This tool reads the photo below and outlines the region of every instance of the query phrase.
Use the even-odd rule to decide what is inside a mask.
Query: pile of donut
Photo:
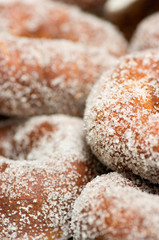
[[[121,32],[111,23],[106,20],[111,1],[99,0],[0,0],[0,239],[9,240],[66,240],[70,239],[85,240],[159,240],[159,51],[159,12],[142,20],[128,43]],[[141,1],[126,1],[119,8],[118,17],[131,8],[141,10]],[[101,14],[101,18],[94,14]]]

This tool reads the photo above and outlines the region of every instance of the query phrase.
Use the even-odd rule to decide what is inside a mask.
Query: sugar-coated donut
[[[100,51],[96,48],[87,48],[82,45],[64,40],[51,40],[22,38],[14,37],[10,35],[2,33],[0,36],[0,114],[12,116],[25,116],[56,113],[63,113],[82,117],[86,98],[92,86],[95,82],[107,68],[116,63],[116,58],[115,58]]]
[[[87,140],[94,154],[105,164],[111,169],[119,171],[128,170],[154,183],[159,183],[159,55],[157,51],[153,50],[151,51],[139,52],[123,57],[118,64],[113,70],[109,71],[97,82],[88,98],[85,114],[85,124]]]
[[[0,31],[7,31],[14,35],[35,38],[67,39],[76,42],[80,42],[86,45],[99,47],[113,55],[118,56],[124,55],[127,51],[127,44],[125,40],[119,31],[111,24],[109,22],[103,21],[94,16],[81,12],[78,8],[72,7],[65,4],[54,2],[47,0],[0,0]]]
[[[70,236],[71,232],[70,227],[70,219],[72,208],[74,201],[82,190],[83,186],[100,172],[100,165],[94,158],[85,142],[83,131],[83,121],[77,118],[60,115],[44,116],[36,117],[26,120],[5,121],[0,123],[0,215],[0,239],[10,240],[15,239],[19,240],[22,239],[33,240],[65,239]]]
[[[72,215],[72,226],[74,233],[74,239],[79,240],[135,240],[159,240],[159,210],[158,206],[159,202],[159,195],[150,194],[145,191],[152,192],[151,191],[151,187],[147,184],[138,179],[132,181],[117,173],[109,173],[109,174],[100,176],[89,182],[75,202]],[[156,186],[156,194],[159,193],[159,186]],[[139,186],[139,182],[143,184]]]
[[[141,22],[138,26],[132,38],[130,46],[130,50],[132,51],[136,51],[148,49],[155,48],[159,48],[159,12],[153,14],[141,21]]]
[[[0,75],[1,79],[0,84],[0,114],[4,115],[25,116],[44,114],[61,113],[77,116],[82,116],[86,98],[90,89],[94,83],[106,69],[115,63],[115,57],[125,54],[127,47],[126,42],[117,30],[110,24],[100,20],[95,17],[82,13],[79,9],[60,3],[50,1],[24,0],[0,0],[0,31],[2,32],[0,36]]]

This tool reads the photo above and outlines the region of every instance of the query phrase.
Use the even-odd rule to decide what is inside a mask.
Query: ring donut
[[[159,70],[159,55],[157,51],[151,51],[139,52],[123,57],[114,69],[104,74],[94,87],[90,95],[89,95],[85,112],[85,125],[88,145],[90,145],[93,152],[99,159],[111,169],[119,171],[131,171],[135,174],[140,176],[154,183],[159,183]]]
[[[29,116],[43,114],[63,113],[75,116],[83,116],[83,112],[86,98],[93,84],[98,80],[102,73],[116,63],[115,58],[126,53],[127,47],[126,42],[117,30],[110,24],[82,12],[76,8],[60,3],[49,1],[31,1],[22,0],[6,1],[0,0],[0,27],[1,33],[0,38],[0,74],[1,78],[0,85],[0,114],[10,116]]]
[[[83,130],[83,121],[80,119],[62,115],[55,115],[53,116],[44,116],[36,117],[24,120],[12,120],[0,122],[0,140],[1,144],[0,149],[0,239],[65,239],[71,235],[70,218],[74,201],[80,193],[86,183],[98,174],[102,169],[98,162],[94,158],[85,142]]]

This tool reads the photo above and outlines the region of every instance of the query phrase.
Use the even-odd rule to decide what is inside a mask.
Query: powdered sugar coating
[[[136,0],[125,0],[121,1],[111,0],[107,0],[105,6],[106,4],[106,7],[110,13],[115,13],[122,12],[126,9],[130,7],[135,1],[136,3]]]
[[[47,40],[43,39],[39,40],[34,39],[14,37],[3,32],[0,36],[0,113],[7,115],[26,116],[33,115],[57,113],[63,113],[82,117],[86,98],[93,84],[101,75],[103,71],[116,63],[116,59],[113,56],[107,55],[95,48],[89,48],[77,43],[73,43],[66,40]]]
[[[145,240],[149,239],[154,240],[159,240],[159,211],[158,207],[159,201],[159,195],[148,194],[142,190],[135,184],[135,178],[133,183],[121,175],[116,173],[108,173],[110,174],[99,176],[89,183],[88,183],[76,201],[73,209],[72,226],[74,233],[74,239],[79,240],[109,240]]]
[[[132,38],[130,45],[130,51],[144,50],[146,49],[155,48],[159,48],[159,13],[155,13],[148,17],[143,20],[138,26]]]
[[[81,191],[84,185],[99,173],[101,168],[98,162],[96,162],[85,142],[83,131],[83,122],[81,119],[60,115],[44,116],[36,117],[26,120],[12,120],[0,122],[0,140],[1,144],[0,149],[0,238],[5,240],[18,239],[66,239],[71,234],[70,225],[70,220],[73,203]]]
[[[0,30],[7,31],[14,35],[21,36],[36,38],[42,38],[65,39],[70,40],[76,42],[80,42],[86,45],[99,47],[103,49],[103,51],[108,52],[113,55],[118,56],[124,55],[127,51],[127,44],[125,40],[120,33],[114,26],[107,22],[99,19],[94,16],[87,14],[83,13],[77,8],[73,7],[60,3],[54,2],[47,0],[44,1],[40,0],[27,1],[25,0],[12,0],[14,1],[6,0],[0,0]]]
[[[83,9],[88,10],[97,10],[100,6],[101,8],[106,0],[60,0],[62,2],[70,4],[78,5],[79,6]],[[59,1],[59,0],[57,0],[55,1]]]
[[[159,80],[159,54],[155,51],[146,51],[137,53],[123,57],[117,66],[113,70],[106,73],[94,87],[88,99],[85,114],[85,125],[88,145],[90,145],[93,152],[102,162],[112,169],[119,171],[128,170],[138,175],[155,183],[159,183]]]

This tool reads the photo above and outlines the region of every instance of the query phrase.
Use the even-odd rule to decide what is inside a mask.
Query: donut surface
[[[86,98],[92,86],[95,82],[107,68],[116,63],[116,59],[99,51],[97,48],[87,48],[77,43],[71,43],[65,40],[50,40],[40,39],[42,40],[15,37],[2,33],[0,36],[0,114],[12,116],[25,116],[56,113],[63,113],[82,117]]]
[[[80,42],[86,45],[99,47],[113,55],[118,56],[124,55],[127,51],[127,45],[125,40],[118,30],[111,24],[88,14],[83,13],[77,8],[69,6],[65,4],[44,0],[0,0],[0,31],[7,31],[14,35],[35,38],[65,39],[70,40],[74,42]]]
[[[85,125],[88,145],[89,144],[93,152],[99,159],[111,169],[119,171],[131,171],[136,174],[155,183],[159,183],[159,70],[159,55],[157,51],[144,51],[123,57],[117,66],[113,70],[109,71],[97,82],[88,98],[85,114]]]
[[[151,189],[148,185],[144,184],[139,187],[138,179],[134,180],[133,182],[117,173],[109,173],[109,174],[100,176],[89,182],[75,202],[72,215],[72,226],[74,233],[74,239],[79,240],[135,240],[159,240],[159,210],[158,206],[159,202],[159,195],[156,195],[144,192],[144,187],[151,192]],[[159,193],[159,187],[156,186],[156,194]]]
[[[48,1],[6,0],[8,1],[0,0],[0,28],[1,32],[0,39],[0,75],[1,79],[0,84],[0,114],[4,115],[23,116],[27,116],[43,114],[62,113],[82,117],[86,98],[92,86],[104,71],[115,63],[115,57],[125,54],[127,47],[124,39],[114,27],[110,24],[100,20],[95,17],[85,14],[76,8],[59,3]]]
[[[10,240],[13,239],[30,239],[28,240],[42,239],[46,240],[51,239],[65,239],[70,236],[71,232],[70,227],[70,218],[73,204],[85,184],[98,174],[100,170],[100,165],[95,160],[85,142],[83,131],[83,122],[81,119],[60,115],[44,116],[36,117],[26,120],[15,120],[0,122],[0,214],[0,239]]]
[[[153,14],[141,21],[138,26],[132,38],[130,46],[130,50],[132,51],[136,51],[148,49],[155,48],[159,48],[159,14],[158,12],[154,14]]]

